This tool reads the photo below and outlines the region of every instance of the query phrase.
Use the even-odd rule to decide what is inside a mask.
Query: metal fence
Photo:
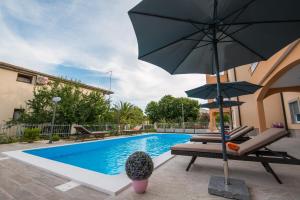
[[[165,132],[184,133],[192,133],[190,134],[197,133],[203,133],[207,132],[209,127],[209,123],[198,123],[190,122],[186,122],[184,123],[160,123],[156,124],[157,130],[157,131],[161,132]]]
[[[39,128],[41,132],[40,133],[41,136],[46,136],[50,134],[51,132],[51,124],[18,124],[16,125],[0,125],[1,130],[0,133],[3,134],[10,136],[22,136],[26,128],[31,128],[29,129],[35,128]],[[53,125],[53,133],[58,135],[62,137],[66,137],[72,134],[72,126],[70,125]]]
[[[95,131],[107,131],[113,133],[111,134],[116,134],[121,133],[125,130],[129,130],[138,128],[145,132],[152,132],[156,131],[161,132],[176,132],[180,133],[184,132],[189,133],[194,133],[205,132],[209,127],[209,123],[198,123],[187,122],[183,123],[167,123],[145,124],[140,125],[124,124],[83,124],[83,126],[92,132]],[[0,123],[0,134],[4,134],[10,136],[22,136],[26,128],[38,128],[41,130],[40,135],[43,136],[47,136],[51,134],[51,124],[28,124],[6,125],[7,124],[1,125]],[[71,135],[76,133],[76,130],[72,127],[75,125],[67,124],[54,124],[53,127],[53,133],[58,135],[61,137],[68,137]]]
[[[188,129],[208,129],[209,125],[209,123],[201,123],[197,122],[199,123],[189,122],[185,122],[183,123],[158,123],[156,124],[157,128],[164,128],[168,129],[171,128]]]
[[[47,136],[51,134],[51,129],[52,125],[50,124],[18,124],[14,125],[0,124],[0,134],[4,134],[8,136],[21,136],[23,135],[26,128],[38,128],[41,130],[40,135],[43,136]],[[137,127],[142,130],[145,131],[153,130],[155,125],[151,124],[136,125],[124,124],[84,124],[81,126],[83,126],[92,132],[95,131],[108,131],[112,133],[118,133],[123,131],[124,130],[130,130]],[[68,124],[64,125],[60,124],[57,124],[53,125],[53,133],[58,135],[61,137],[68,137],[71,135],[76,133],[76,130],[72,127],[75,125]]]

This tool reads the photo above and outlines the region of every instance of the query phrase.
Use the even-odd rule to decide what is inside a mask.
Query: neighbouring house
[[[13,119],[17,119],[24,110],[22,109],[26,109],[26,101],[33,98],[33,92],[36,87],[42,86],[48,83],[49,81],[58,80],[58,79],[66,83],[75,83],[74,81],[65,79],[47,74],[31,70],[25,68],[2,62],[0,62],[0,124],[6,121]],[[83,91],[98,91],[106,95],[112,94],[112,92],[108,90],[81,83],[76,82]]]

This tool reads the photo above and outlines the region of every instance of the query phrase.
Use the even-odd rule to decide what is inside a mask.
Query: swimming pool
[[[125,170],[125,162],[129,155],[136,151],[143,151],[148,153],[153,158],[154,158],[170,150],[170,147],[176,144],[188,142],[191,136],[185,134],[149,134],[145,135],[135,136],[130,137],[108,140],[70,145],[48,148],[29,150],[23,151],[26,153],[64,163],[90,170],[110,175],[114,175],[119,174]]]
[[[161,133],[146,133],[141,135],[112,138],[96,141],[83,142],[74,144],[68,144],[51,147],[3,152],[3,154],[29,164],[40,168],[68,179],[108,194],[113,195],[117,194],[132,184],[130,179],[126,176],[124,164],[129,155],[136,151],[145,151],[152,157],[155,169],[173,157],[170,151],[170,147],[176,144],[188,142],[191,136],[187,134]]]

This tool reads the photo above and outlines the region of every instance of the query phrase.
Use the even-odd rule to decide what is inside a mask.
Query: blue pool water
[[[23,151],[26,153],[75,166],[94,171],[110,175],[115,175],[125,171],[125,162],[129,155],[136,151],[143,151],[148,153],[153,158],[154,158],[170,150],[170,147],[176,144],[188,142],[191,136],[187,134],[143,134],[145,135],[134,136],[123,138],[84,143],[47,148],[29,150]]]

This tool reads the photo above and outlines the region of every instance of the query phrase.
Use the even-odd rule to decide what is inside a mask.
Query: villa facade
[[[60,80],[65,83],[74,83],[74,81],[69,80],[43,73],[31,70],[21,67],[2,62],[0,62],[0,120],[0,124],[12,119],[17,119],[26,107],[26,101],[27,101],[33,98],[33,93],[36,87],[39,87],[47,84],[49,81]],[[76,82],[82,90],[86,92],[95,91],[99,91],[105,95],[113,93],[108,90],[81,83]]]
[[[255,127],[257,131],[261,132],[271,127],[275,126],[283,127],[287,129],[294,135],[300,136],[300,41],[298,40],[284,48],[278,52],[268,60],[238,67],[230,70],[225,73],[229,82],[240,81],[246,81],[263,86],[264,87],[256,92],[256,93],[231,99],[245,102],[244,104],[238,107],[233,107],[232,110],[233,126],[236,127],[242,125],[250,125]]]

